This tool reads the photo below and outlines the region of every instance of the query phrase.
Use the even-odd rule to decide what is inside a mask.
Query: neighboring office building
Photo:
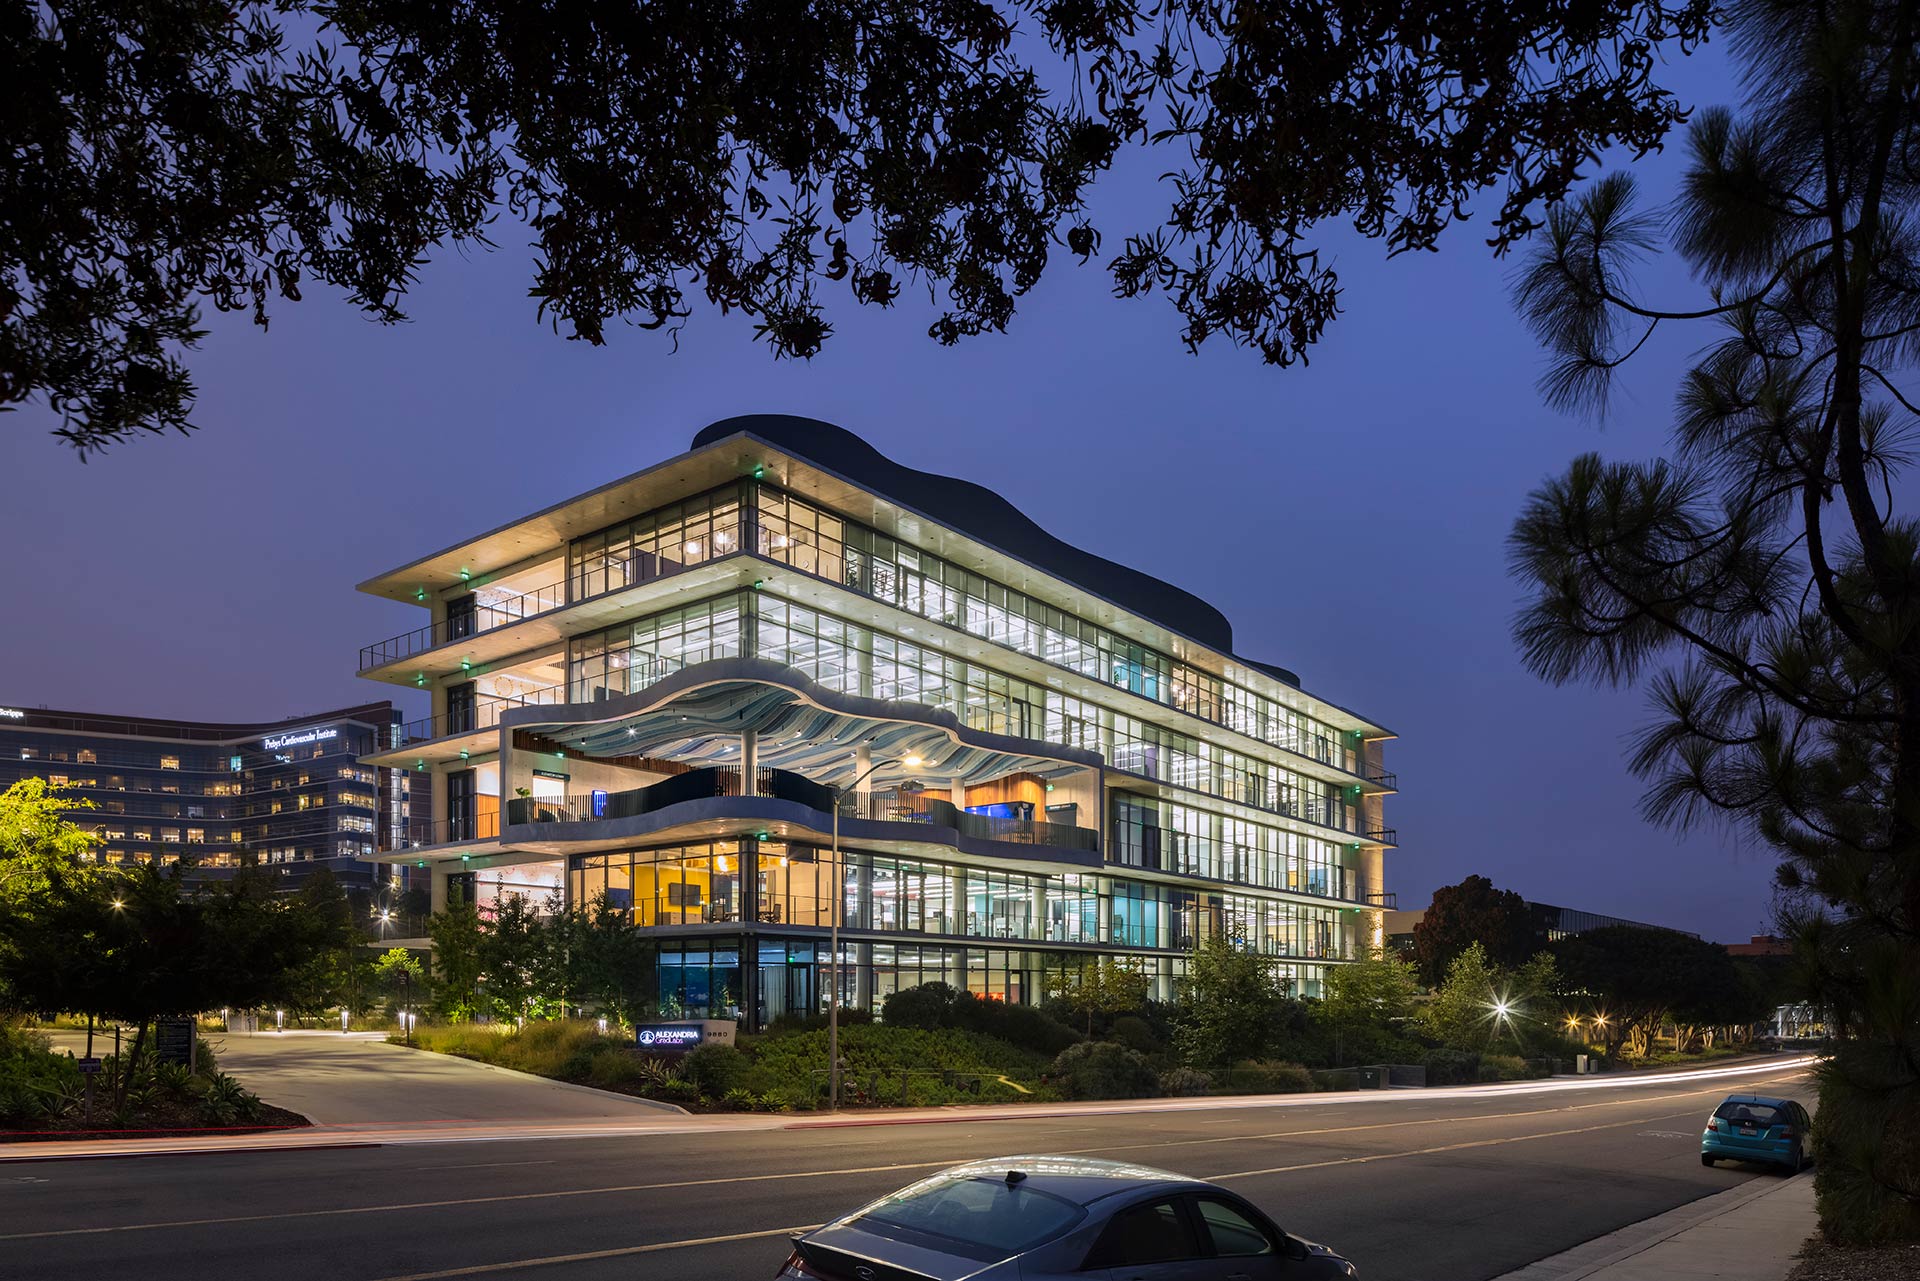
[[[1556,940],[1611,926],[1623,926],[1677,933],[1699,939],[1699,934],[1602,914],[1527,901],[1537,943],[1542,947]],[[1388,946],[1409,958],[1414,954],[1414,928],[1426,915],[1427,908],[1386,911],[1384,925]]]
[[[329,867],[344,885],[373,888],[380,875],[367,856],[403,837],[411,814],[410,781],[404,771],[363,765],[360,759],[393,740],[401,717],[390,702],[379,702],[279,722],[232,724],[96,714],[0,705],[0,790],[25,777],[41,777],[94,804],[92,809],[72,809],[67,817],[102,835],[101,861],[119,864],[185,862],[194,876],[226,876],[250,859],[297,884],[317,867]]]
[[[408,768],[433,789],[436,817],[382,859],[430,868],[436,908],[456,885],[486,908],[504,891],[609,900],[659,937],[658,992],[666,1009],[764,1022],[822,1006],[835,892],[832,789],[853,789],[843,801],[845,1001],[873,1009],[893,990],[938,979],[999,1000],[1039,1001],[1050,974],[1093,954],[1138,957],[1165,998],[1194,944],[1217,933],[1264,953],[1303,993],[1317,993],[1327,968],[1378,944],[1384,851],[1396,842],[1381,813],[1396,780],[1382,768],[1382,726],[1303,690],[1291,672],[1236,656],[1227,619],[1194,595],[1054,539],[990,490],[897,465],[842,429],[804,419],[765,415],[713,424],[680,456],[371,579],[360,590],[427,608],[429,623],[361,652],[363,677],[431,690],[434,714],[368,763]]]
[[[1791,955],[1793,948],[1789,941],[1775,936],[1750,936],[1750,941],[1746,943],[1733,943],[1724,945],[1727,953],[1731,956],[1742,957],[1771,957]]]

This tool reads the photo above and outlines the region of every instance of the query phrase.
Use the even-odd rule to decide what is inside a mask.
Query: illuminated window
[[[76,763],[97,763],[97,756],[94,750],[90,749],[79,749],[76,754]]]
[[[205,844],[205,829],[189,827],[186,831],[186,842],[190,844]]]
[[[166,770],[180,770],[180,758],[176,755],[161,755],[159,762],[159,768]]]

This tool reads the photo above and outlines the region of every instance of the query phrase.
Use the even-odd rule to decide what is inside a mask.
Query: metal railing
[[[1397,891],[1375,891],[1367,894],[1366,900],[1370,905],[1383,908],[1387,910],[1397,910]]]
[[[556,583],[523,593],[505,595],[483,604],[477,602],[471,614],[463,613],[380,641],[360,649],[359,670],[363,672],[392,662],[399,661],[455,641],[472,637],[564,606],[567,602],[565,579]]]
[[[462,842],[497,839],[500,834],[500,813],[494,811],[459,817],[432,819],[408,818],[394,848],[403,849],[424,848]]]
[[[363,647],[360,652],[360,672],[397,661],[509,624],[677,574],[695,566],[739,551],[738,525],[717,527],[696,543],[688,543],[686,559],[680,560],[644,551],[636,551],[616,560],[604,558],[597,564],[576,566],[567,577],[547,586],[477,605],[472,614],[445,619]]]
[[[580,822],[634,817],[700,798],[750,795],[791,801],[822,813],[830,813],[835,805],[833,789],[791,771],[764,767],[757,769],[750,790],[745,788],[739,766],[720,766],[692,770],[643,788],[570,794],[562,797],[517,797],[507,802],[507,822],[511,826],[542,822]],[[841,798],[842,817],[869,817],[885,821],[931,824],[950,828],[973,838],[1098,852],[1098,834],[1087,829],[1035,820],[989,816],[961,811],[948,802],[911,793],[872,793],[863,808],[859,793]]]
[[[554,685],[530,691],[521,695],[479,695],[472,706],[407,722],[400,727],[398,738],[393,747],[405,747],[496,727],[503,712],[515,707],[559,705],[568,702],[566,685]]]
[[[1364,834],[1369,841],[1387,845],[1397,845],[1397,829],[1389,827],[1370,827],[1365,830]]]

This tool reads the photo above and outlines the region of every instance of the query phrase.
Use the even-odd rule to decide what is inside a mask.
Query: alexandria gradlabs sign
[[[691,1021],[642,1023],[636,1027],[636,1045],[640,1050],[658,1053],[684,1052],[703,1044],[734,1045],[737,1028],[736,1020],[698,1020]]]

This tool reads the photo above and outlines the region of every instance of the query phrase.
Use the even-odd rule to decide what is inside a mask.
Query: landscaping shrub
[[[1190,1096],[1202,1096],[1210,1093],[1213,1085],[1212,1075],[1202,1070],[1185,1067],[1176,1067],[1160,1075],[1160,1094],[1173,1097]]]
[[[1509,1081],[1531,1079],[1547,1074],[1530,1067],[1528,1061],[1517,1056],[1488,1054],[1481,1057],[1477,1073],[1477,1080],[1485,1082]]]
[[[1166,1042],[1159,1038],[1145,1019],[1137,1015],[1122,1015],[1114,1020],[1110,1032],[1111,1039],[1140,1054],[1150,1056],[1164,1054],[1168,1048]]]
[[[1077,1099],[1106,1099],[1152,1097],[1159,1091],[1159,1078],[1144,1057],[1122,1045],[1112,1042],[1081,1042],[1066,1049],[1055,1059],[1051,1072],[1071,1097]]]
[[[1479,1079],[1480,1055],[1474,1052],[1447,1048],[1436,1048],[1428,1052],[1423,1061],[1426,1069],[1426,1081],[1429,1086],[1445,1086],[1472,1083]]]
[[[913,1105],[934,1105],[968,1101],[1042,1101],[1059,1097],[1055,1091],[1032,1083],[1048,1060],[994,1038],[954,1028],[923,1029],[882,1023],[841,1029],[840,1050],[847,1067],[843,1080],[852,1098],[877,1093],[877,1099],[893,1106],[903,1098]],[[742,1042],[751,1062],[746,1086],[762,1094],[775,1089],[803,1092],[809,1100],[825,1095],[828,1037],[823,1031],[749,1038]],[[999,1080],[1002,1076],[1020,1083],[1029,1093]]]
[[[1275,1060],[1243,1060],[1214,1075],[1214,1086],[1219,1092],[1250,1094],[1313,1092],[1317,1087],[1316,1074],[1299,1064]]]
[[[986,999],[944,983],[933,982],[890,993],[883,1006],[882,1023],[888,1026],[925,1029],[956,1028],[989,1036],[1051,1058],[1080,1039],[1079,1034],[1041,1010],[1031,1006]]]
[[[682,1076],[697,1088],[701,1095],[713,1099],[722,1099],[741,1086],[747,1071],[747,1062],[739,1049],[732,1046],[702,1044],[686,1054],[681,1063]]]

